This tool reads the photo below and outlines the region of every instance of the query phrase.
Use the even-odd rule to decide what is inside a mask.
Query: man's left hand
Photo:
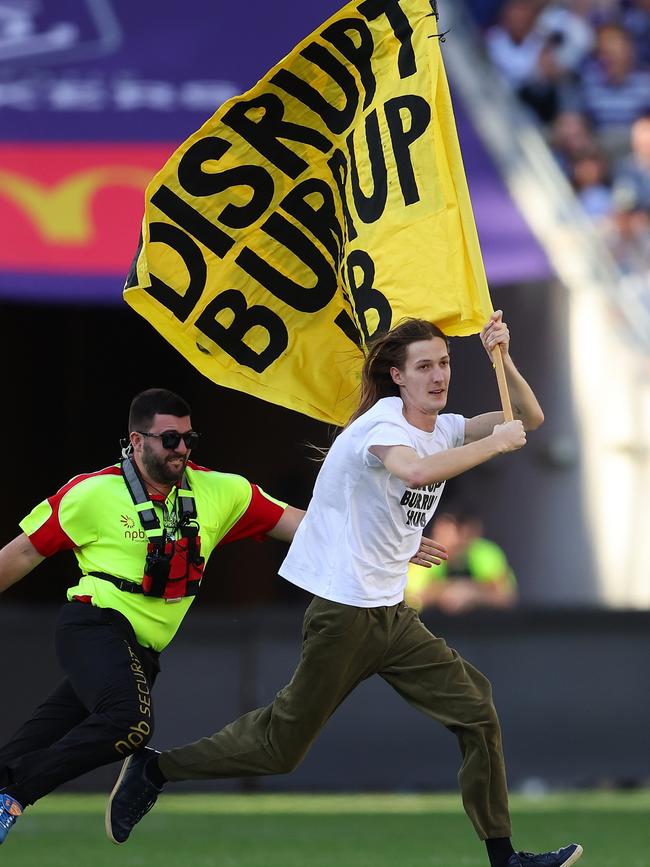
[[[433,565],[440,565],[443,561],[448,559],[448,553],[445,546],[433,540],[423,536],[421,540],[420,547],[416,554],[411,558],[410,562],[420,566],[429,567]]]

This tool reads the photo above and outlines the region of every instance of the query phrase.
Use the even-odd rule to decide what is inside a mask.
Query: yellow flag
[[[301,43],[246,94],[229,101],[175,152],[147,188],[141,245],[126,285],[124,298],[209,379],[334,424],[344,424],[355,409],[365,342],[407,316],[427,318],[452,336],[477,333],[490,314],[491,306],[457,136],[431,0],[354,0]]]

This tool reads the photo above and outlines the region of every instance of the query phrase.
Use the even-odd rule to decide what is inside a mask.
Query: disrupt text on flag
[[[410,149],[427,131],[431,122],[431,105],[418,93],[394,96],[368,110],[378,90],[373,60],[377,49],[369,23],[383,15],[400,47],[395,56],[396,72],[402,81],[418,73],[412,27],[398,0],[365,0],[356,8],[362,17],[348,17],[331,23],[300,51],[302,59],[313,65],[316,78],[324,73],[336,83],[344,100],[336,106],[311,84],[287,68],[279,68],[269,80],[276,90],[233,102],[220,119],[248,148],[251,160],[220,171],[208,170],[225,156],[234,143],[214,133],[197,138],[183,154],[177,167],[178,183],[187,196],[181,197],[165,183],[151,193],[151,203],[172,222],[152,221],[149,226],[149,242],[170,246],[184,262],[190,278],[184,295],[153,274],[147,291],[183,323],[192,316],[206,288],[208,268],[201,245],[221,260],[228,256],[240,237],[254,226],[303,262],[314,275],[315,284],[306,288],[245,243],[236,255],[235,264],[242,272],[293,310],[312,314],[328,306],[342,282],[356,314],[342,309],[334,321],[347,337],[358,345],[391,325],[392,311],[388,299],[375,285],[375,263],[369,251],[345,248],[358,237],[358,223],[373,224],[381,218],[387,207],[390,165],[394,166],[404,207],[421,200]],[[216,294],[196,319],[195,327],[240,364],[262,374],[287,349],[290,334],[279,310],[258,303],[249,306],[245,294],[231,286]],[[245,204],[229,203],[205,217],[200,202],[235,187],[249,188],[251,196]],[[287,104],[295,99],[321,118],[326,131],[292,121]],[[304,146],[319,159],[325,159],[333,181],[312,175]],[[268,332],[268,343],[262,350],[251,348],[245,337],[256,325]],[[361,189],[359,163],[370,164],[373,191]],[[276,204],[278,178],[283,176],[291,180],[289,192]],[[231,311],[228,325],[219,320],[219,313]],[[361,104],[365,113],[362,125],[355,121]],[[381,126],[388,127],[389,137],[382,141]],[[345,147],[335,145],[344,135]],[[135,274],[126,286],[137,284]]]

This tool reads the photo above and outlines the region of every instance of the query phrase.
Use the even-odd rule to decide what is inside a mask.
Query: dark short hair
[[[131,403],[129,413],[129,432],[141,430],[148,431],[156,414],[162,414],[175,416],[179,418],[191,415],[191,408],[185,400],[176,394],[166,389],[152,388],[140,393],[134,397]]]

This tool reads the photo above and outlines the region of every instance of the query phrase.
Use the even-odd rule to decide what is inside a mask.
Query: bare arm
[[[305,511],[288,505],[281,518],[272,530],[267,533],[268,537],[288,542],[292,540],[299,525],[305,515]]]
[[[296,531],[306,512],[293,507],[288,506],[279,522],[267,535],[272,538],[288,542],[292,541]],[[415,555],[411,558],[411,562],[428,567],[439,564],[448,557],[445,547],[434,541],[423,537],[419,548]]]
[[[491,459],[497,455],[516,450],[525,445],[526,435],[521,421],[514,421],[496,426],[491,434],[469,444],[439,452],[422,458],[412,448],[405,446],[370,446],[369,451],[382,461],[387,470],[413,488],[448,480]]]
[[[543,412],[532,389],[518,370],[509,354],[510,337],[508,327],[502,320],[502,311],[496,311],[481,332],[481,339],[489,358],[495,348],[500,347],[503,357],[507,383],[511,399],[514,417],[522,422],[526,431],[534,430],[544,422]],[[502,412],[493,412],[479,415],[467,420],[465,432],[465,443],[469,444],[490,435],[496,425],[503,423],[504,417]]]
[[[36,549],[25,534],[21,534],[0,550],[0,592],[2,592],[24,577],[45,559]]]

